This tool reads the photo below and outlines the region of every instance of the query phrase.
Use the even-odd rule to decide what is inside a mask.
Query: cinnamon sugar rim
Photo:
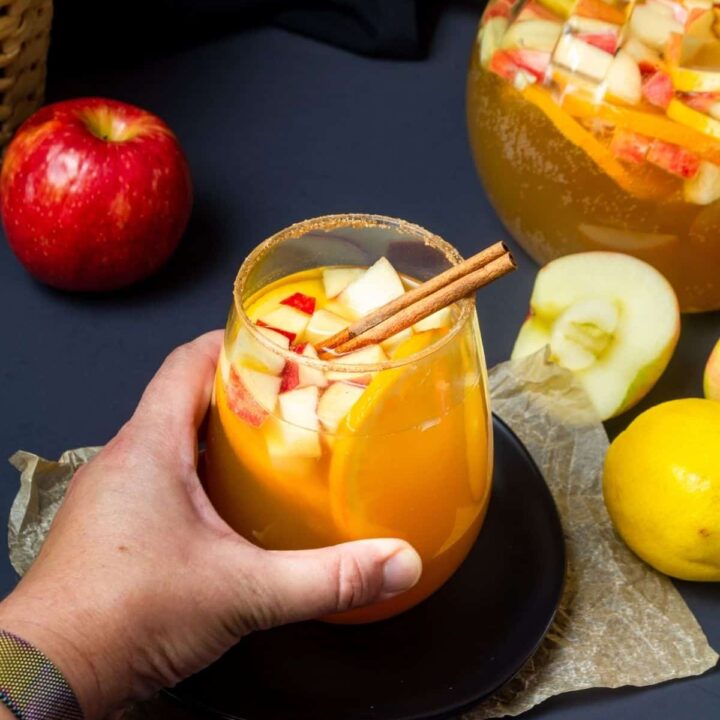
[[[457,265],[464,260],[454,247],[440,237],[417,225],[400,219],[372,214],[349,213],[323,216],[298,222],[276,233],[257,246],[246,258],[240,267],[233,286],[234,307],[240,322],[253,336],[260,345],[277,355],[298,364],[317,369],[349,373],[369,373],[396,368],[411,364],[435,353],[454,339],[472,315],[474,298],[465,298],[455,303],[460,311],[449,330],[426,348],[405,358],[374,363],[352,364],[341,362],[337,359],[321,360],[300,355],[292,350],[280,347],[267,338],[250,319],[243,306],[242,298],[250,272],[255,265],[285,241],[298,238],[313,231],[324,231],[346,227],[362,228],[381,227],[401,231],[412,239],[416,239],[441,252],[452,265]]]

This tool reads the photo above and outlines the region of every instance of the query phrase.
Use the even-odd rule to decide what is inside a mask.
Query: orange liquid
[[[474,46],[467,89],[468,128],[475,161],[486,190],[503,223],[535,260],[542,264],[564,254],[595,250],[603,250],[628,253],[655,266],[673,284],[683,311],[699,311],[720,308],[720,241],[720,200],[704,206],[683,201],[681,180],[655,167],[626,165],[626,169],[645,189],[656,188],[655,197],[641,197],[624,189],[582,148],[567,138],[544,112],[503,79],[480,67],[478,45]],[[533,90],[547,94],[552,103],[549,90],[538,85]]]
[[[447,329],[420,333],[388,354],[393,358],[438,343],[439,349],[406,365],[375,373],[361,396],[334,433],[320,431],[321,450],[318,458],[277,454],[272,438],[282,421],[272,412],[257,428],[233,412],[222,370],[218,371],[209,422],[207,460],[207,489],[214,506],[233,528],[253,542],[268,549],[306,549],[371,537],[400,537],[411,543],[422,556],[424,567],[421,581],[409,592],[366,609],[355,610],[330,619],[341,622],[369,622],[394,615],[420,602],[444,583],[460,565],[477,537],[489,501],[492,445],[483,363],[474,313],[459,332],[443,344]],[[320,308],[327,302],[318,288],[321,269],[290,276],[267,288],[245,305],[251,319],[269,298],[307,290],[311,282]],[[232,312],[226,337],[226,354],[240,322]]]

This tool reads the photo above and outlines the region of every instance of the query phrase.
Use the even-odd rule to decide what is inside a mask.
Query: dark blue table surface
[[[249,250],[274,231],[303,218],[335,212],[375,212],[409,219],[440,233],[466,254],[506,235],[476,178],[467,143],[464,116],[465,72],[479,12],[476,8],[457,6],[441,15],[428,61],[396,62],[367,59],[275,29],[254,29],[181,49],[169,56],[100,70],[91,63],[72,73],[50,72],[48,100],[84,95],[104,95],[132,102],[157,112],[176,130],[190,160],[197,197],[189,230],[178,253],[158,276],[133,290],[105,297],[80,297],[49,290],[31,281],[3,241],[0,245],[0,304],[3,319],[0,370],[0,456],[7,457],[20,447],[53,458],[66,448],[105,443],[131,413],[140,393],[165,355],[176,345],[224,323],[235,271]],[[716,720],[720,715],[720,669],[703,676],[651,688],[589,691],[554,698],[527,714],[527,718],[686,718]],[[700,395],[703,362],[720,333],[720,313],[684,317],[681,343],[663,379],[640,407],[607,425],[611,435],[621,430],[638,410],[671,398]],[[536,267],[512,242],[520,263],[520,271],[480,293],[479,312],[489,365],[507,359],[526,309]],[[715,648],[720,650],[720,584],[676,583]],[[17,486],[17,474],[6,464],[0,471],[0,516],[6,517]],[[5,555],[0,554],[0,590],[5,594],[16,581]]]

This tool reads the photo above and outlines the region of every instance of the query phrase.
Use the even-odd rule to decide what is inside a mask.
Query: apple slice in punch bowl
[[[507,229],[540,264],[570,253],[601,250],[628,253],[654,266],[672,283],[683,311],[720,309],[720,277],[715,270],[720,262],[720,38],[712,2],[642,0],[635,2],[592,0],[494,0],[486,5],[471,58],[467,89],[467,119],[473,154],[487,194]]]
[[[430,717],[478,700],[510,678],[536,649],[555,613],[564,574],[563,539],[554,505],[539,471],[511,431],[489,414],[484,360],[474,306],[465,289],[456,301],[378,335],[381,322],[356,336],[352,330],[389,303],[402,304],[440,274],[453,271],[463,260],[449,244],[416,225],[382,216],[340,215],[305,221],[276,234],[252,252],[238,272],[211,409],[205,461],[205,486],[214,505],[230,525],[257,545],[272,549],[303,549],[368,537],[403,537],[417,549],[424,562],[423,576],[413,590],[374,606],[249,636],[217,663],[172,691],[177,697],[228,718],[361,718],[374,706],[376,718]],[[367,257],[361,267],[355,259],[358,245]],[[337,332],[351,338],[335,346]],[[347,238],[350,256],[337,239]],[[426,249],[409,253],[408,243]]]

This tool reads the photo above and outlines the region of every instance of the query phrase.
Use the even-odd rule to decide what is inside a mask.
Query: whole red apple
[[[99,98],[84,98],[52,104],[41,109],[21,126],[7,149],[0,174],[0,213],[10,246],[24,267],[41,282],[62,289],[89,291],[111,290],[136,282],[157,270],[173,253],[186,226],[192,203],[192,190],[188,164],[174,134],[160,118],[137,107],[117,101]]]

